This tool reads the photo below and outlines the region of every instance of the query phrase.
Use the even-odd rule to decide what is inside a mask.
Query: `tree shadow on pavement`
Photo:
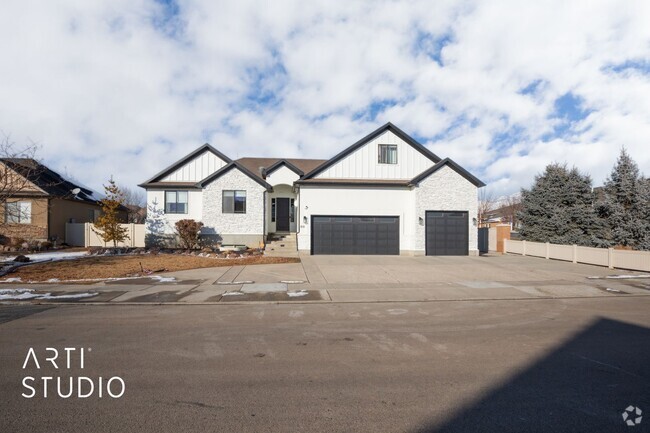
[[[639,326],[603,318],[596,321],[541,359],[497,388],[490,391],[468,407],[461,408],[442,423],[426,425],[414,432],[420,433],[445,432],[585,432],[650,431],[650,329]],[[622,413],[630,406],[639,407],[643,412],[641,423],[628,427]],[[637,420],[638,414],[628,414],[627,420]]]

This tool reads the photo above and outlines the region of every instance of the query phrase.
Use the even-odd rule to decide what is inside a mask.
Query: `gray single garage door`
[[[464,211],[426,211],[426,255],[468,255],[468,212]]]
[[[338,254],[361,255],[399,255],[399,216],[312,216],[312,254]]]

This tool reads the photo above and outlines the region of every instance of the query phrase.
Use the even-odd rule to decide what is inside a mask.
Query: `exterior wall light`
[[[307,224],[308,223],[308,219],[307,216],[303,216],[303,224]]]
[[[419,222],[419,225],[422,225],[420,226],[424,225],[424,219],[421,217],[418,218]]]

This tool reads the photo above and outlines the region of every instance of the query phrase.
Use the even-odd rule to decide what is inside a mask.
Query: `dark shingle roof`
[[[50,196],[59,198],[74,199],[80,200],[92,203],[97,203],[102,198],[99,194],[92,190],[69,180],[34,159],[28,158],[0,158],[0,161],[19,174],[27,179],[41,189]],[[71,191],[79,187],[80,192],[75,196]]]
[[[309,172],[327,161],[328,160],[316,159],[304,159],[282,158],[262,158],[247,157],[236,160],[237,162],[246,168],[252,173],[262,179],[261,169],[266,169],[274,165],[280,161],[286,161],[305,173]]]

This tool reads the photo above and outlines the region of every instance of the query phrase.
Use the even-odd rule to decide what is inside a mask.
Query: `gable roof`
[[[263,179],[277,169],[284,165],[289,168],[300,176],[312,170],[328,160],[316,159],[279,158],[262,158],[246,157],[235,160],[257,176]]]
[[[39,162],[31,158],[0,158],[0,161],[8,167],[31,182],[43,191],[48,196],[59,198],[79,200],[91,203],[96,204],[103,198],[100,194],[95,191],[80,184],[67,179]],[[78,194],[73,194],[72,190],[78,189],[80,190]]]
[[[195,184],[196,186],[201,188],[208,184],[217,179],[226,173],[235,168],[237,169],[268,190],[272,190],[272,186],[267,183],[260,177],[254,174],[240,163],[236,161],[232,161],[206,178],[200,181]]]
[[[225,164],[232,163],[232,160],[206,142],[205,144],[201,146],[189,154],[182,158],[178,161],[158,173],[148,180],[139,185],[140,187],[152,186],[148,184],[154,183],[173,172],[203,152],[207,150],[213,153],[227,163]]]
[[[353,152],[387,131],[393,132],[394,134],[435,163],[438,163],[441,159],[436,155],[396,126],[389,122],[388,122],[350,146],[341,152],[306,174],[303,179],[309,179],[327,169]]]
[[[474,176],[455,162],[449,158],[445,158],[430,168],[426,170],[411,180],[410,184],[417,185],[425,179],[443,167],[448,166],[466,179],[473,184],[479,188],[485,186],[483,182]]]

